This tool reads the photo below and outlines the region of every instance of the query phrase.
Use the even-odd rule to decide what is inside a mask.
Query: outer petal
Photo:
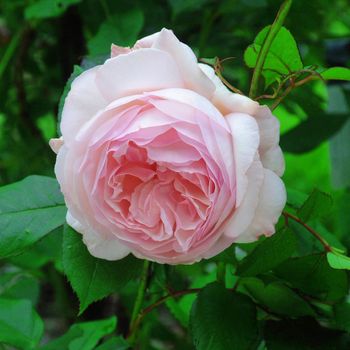
[[[172,31],[167,29],[162,29],[160,32],[144,38],[136,42],[135,47],[152,47],[161,50],[170,54],[176,62],[178,67],[185,82],[186,88],[191,89],[208,98],[211,98],[214,92],[215,87],[211,81],[201,70],[198,65],[196,56],[190,47],[179,41]]]
[[[60,148],[63,146],[64,142],[62,135],[60,138],[54,138],[50,139],[49,144],[54,153],[58,153]]]
[[[253,222],[252,223],[247,230],[238,237],[237,242],[244,243],[254,241],[261,235],[271,236],[275,231],[275,226],[286,202],[286,191],[282,181],[275,173],[268,169],[264,169],[264,179],[259,196],[258,206],[257,206]]]
[[[225,118],[231,130],[233,141],[234,155],[236,171],[236,206],[239,206],[247,189],[248,184],[246,176],[246,172],[253,162],[255,156],[258,149],[259,141],[259,132],[257,124],[254,118],[246,114],[236,113],[232,113]]]
[[[100,66],[97,66],[84,72],[73,81],[70,91],[66,98],[62,113],[61,130],[65,141],[68,145],[78,132],[84,123],[93,117],[97,112],[109,104],[102,95],[95,82],[97,72]]]
[[[240,204],[236,209],[232,217],[228,223],[225,229],[225,236],[229,237],[234,238],[233,242],[247,229],[254,219],[255,213],[258,203],[257,199],[259,195],[261,188],[263,184],[264,176],[264,170],[259,160],[256,158],[246,173],[245,184],[246,191],[242,200]]]
[[[260,137],[259,153],[264,167],[273,170],[276,174],[280,176],[283,174],[285,166],[282,153],[278,145],[279,143],[279,135],[280,127],[278,119],[273,115],[267,106],[261,106],[256,102],[245,96],[230,92],[217,76],[213,68],[204,64],[199,64],[200,67],[213,82],[216,88],[212,101],[217,108],[225,115],[229,113],[236,112],[246,113],[253,116],[256,120],[258,124]]]
[[[68,224],[72,227],[78,232],[83,234],[83,240],[89,251],[95,257],[107,260],[118,260],[123,258],[130,253],[130,249],[121,243],[117,238],[108,240],[107,239],[103,239],[101,235],[95,233],[90,227],[86,228],[81,225],[71,214],[68,210],[66,218]]]
[[[149,91],[173,87],[184,87],[184,82],[177,65],[173,58],[166,52],[156,49],[140,49],[129,53],[120,55],[107,60],[99,69],[97,73],[96,82],[104,97],[110,102],[121,97]]]
[[[244,113],[252,115],[256,113],[258,109],[259,105],[256,101],[254,101],[247,97],[236,93],[233,93],[229,90],[227,88],[216,75],[214,69],[208,65],[204,64],[199,64],[199,66],[204,73],[208,76],[215,85],[215,91],[213,96],[212,101],[221,112],[225,115],[234,112]]]
[[[257,121],[259,128],[261,138],[260,142],[259,151],[264,167],[269,169],[273,171],[280,176],[283,174],[285,167],[284,158],[281,150],[279,146],[280,124],[277,118],[271,113],[270,109],[266,106],[259,106],[257,112],[254,116]]]

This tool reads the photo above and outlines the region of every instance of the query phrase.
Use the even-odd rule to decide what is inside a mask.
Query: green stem
[[[292,0],[286,0],[281,6],[273,23],[270,28],[259,52],[257,59],[256,65],[254,69],[253,75],[250,88],[249,97],[253,99],[257,96],[258,86],[261,73],[268,53],[273,41],[281,28],[284,21],[288,13],[292,3]]]
[[[226,272],[226,264],[223,262],[218,262],[217,265],[217,281],[225,286]]]
[[[132,345],[135,343],[136,339],[136,334],[138,326],[138,323],[135,323],[138,318],[144,299],[145,293],[147,286],[148,270],[149,272],[150,263],[148,260],[144,260],[143,268],[139,285],[132,313],[130,324],[130,335],[128,338],[129,343]]]
[[[14,35],[3,56],[0,62],[0,80],[2,76],[15,51],[20,39],[21,35],[21,30]]]

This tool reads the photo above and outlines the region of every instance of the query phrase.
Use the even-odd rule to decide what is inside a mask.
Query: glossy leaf
[[[294,287],[307,294],[313,295],[321,300],[337,301],[346,295],[349,287],[347,275],[345,271],[337,270],[331,268],[328,263],[325,254],[315,254],[302,257],[292,258],[281,264],[275,271],[277,275],[290,283]]]
[[[248,255],[242,260],[238,266],[236,273],[241,276],[254,276],[270,270],[291,256],[296,249],[296,238],[293,232],[289,228],[284,228],[276,233],[271,237],[266,239],[261,243]]]
[[[298,209],[297,214],[300,218],[302,220],[305,222],[315,218],[323,216],[325,214],[329,213],[333,203],[332,197],[328,194],[317,189],[314,190],[300,208]]]
[[[105,336],[111,333],[115,330],[117,322],[116,316],[111,318],[102,320],[80,323],[74,324],[65,334],[58,338],[41,347],[40,350],[56,350],[60,349],[75,350],[90,350],[94,349],[100,340]]]
[[[301,153],[309,151],[316,147],[329,138],[342,128],[342,127],[348,119],[350,115],[341,113],[335,114],[320,113],[316,116],[310,117],[304,121],[300,122],[296,127],[288,131],[281,136],[280,144],[283,150],[292,153]],[[312,134],[310,134],[310,130],[313,130]]]
[[[266,307],[271,311],[277,314],[286,315],[292,317],[297,317],[309,315],[314,315],[314,311],[307,302],[291,289],[279,281],[270,283],[265,285],[263,281],[256,278],[245,278],[240,282],[240,286],[243,286],[255,300]]]
[[[327,259],[330,266],[335,269],[339,269],[350,270],[350,258],[340,253],[336,252],[328,252],[327,255]]]
[[[0,298],[0,344],[3,343],[11,345],[20,349],[28,350],[36,348],[42,336],[44,330],[44,326],[41,319],[33,308],[31,302],[27,300],[18,299],[16,300]]]
[[[78,297],[80,302],[80,314],[93,302],[101,299],[112,293],[117,292],[127,284],[131,280],[136,278],[140,275],[142,268],[142,261],[131,256],[125,258],[117,261],[109,261],[96,258],[91,255],[88,251],[82,240],[82,236],[67,225],[64,230],[63,249],[63,265],[64,271],[67,277]]]
[[[2,258],[21,253],[27,247],[31,245],[65,222],[66,209],[63,198],[56,180],[52,178],[41,176],[30,176],[21,181],[0,188],[0,258]]]
[[[341,67],[333,67],[329,68],[320,73],[323,79],[328,80],[343,80],[350,81],[350,70],[349,68]]]
[[[225,349],[246,350],[252,348],[256,345],[258,338],[258,327],[256,317],[256,311],[254,303],[245,295],[227,290],[221,285],[217,283],[208,284],[198,295],[192,307],[190,319],[190,326],[195,346],[199,350],[220,350]]]
[[[263,67],[263,74],[266,80],[267,86],[281,75],[286,75],[303,69],[303,65],[301,59],[297,45],[290,31],[283,26],[279,31],[272,43]],[[255,67],[259,53],[266,37],[270,29],[269,25],[260,31],[254,40],[254,43],[247,48],[244,54],[244,60],[248,67],[253,68]]]

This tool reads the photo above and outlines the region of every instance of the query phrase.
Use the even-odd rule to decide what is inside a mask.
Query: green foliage
[[[217,283],[207,285],[198,295],[192,307],[191,314],[190,326],[194,341],[195,346],[197,350],[208,349],[213,350],[230,349],[245,350],[256,346],[258,339],[258,327],[256,317],[256,311],[254,303],[248,297],[236,292],[229,291],[221,285]]]
[[[33,4],[29,5],[25,10],[25,16],[28,20],[45,18],[56,17],[64,13],[69,6],[81,2],[81,0],[36,0]]]
[[[330,266],[335,269],[346,270],[350,270],[350,258],[336,251],[332,251],[334,252],[328,252],[327,255],[327,259]]]
[[[96,56],[103,55],[109,52],[111,47],[111,43],[115,43],[119,46],[130,46],[134,44],[137,39],[141,29],[142,29],[144,20],[143,13],[141,10],[136,8],[119,14],[109,18],[104,22],[101,25],[96,35],[89,40],[88,43],[89,54],[92,56]]]
[[[293,258],[281,264],[276,271],[277,276],[287,281],[294,287],[307,294],[309,294],[322,300],[336,301],[346,296],[349,288],[348,281],[348,277],[345,271],[332,269],[329,265],[325,254],[315,254],[313,255]]]
[[[317,217],[321,217],[326,214],[329,213],[332,205],[332,197],[328,194],[319,190],[315,189],[310,195],[300,208],[298,209],[297,213],[301,220],[306,222]]]
[[[97,347],[96,350],[125,350],[130,349],[130,345],[121,337],[112,337],[104,343]]]
[[[310,305],[306,301],[290,288],[279,281],[268,283],[266,286],[263,281],[256,278],[243,278],[241,284],[256,301],[270,310],[271,312],[282,315],[286,315],[290,317],[315,316],[314,312]]]
[[[118,261],[112,262],[93,257],[88,251],[82,241],[82,236],[66,225],[64,230],[63,249],[63,263],[64,273],[67,275],[68,279],[77,295],[80,303],[80,314],[93,302],[101,299],[114,292],[118,291],[130,281],[140,275],[142,266],[142,262],[130,256]]]
[[[80,323],[75,324],[71,326],[69,330],[65,334],[49,343],[41,347],[40,346],[40,350],[55,350],[59,349],[78,350],[93,350],[101,339],[105,336],[111,333],[115,330],[117,323],[116,317],[111,317],[111,318],[103,320]]]
[[[296,238],[293,232],[288,228],[284,228],[271,237],[266,239],[261,243],[246,257],[242,260],[238,266],[236,273],[241,276],[254,276],[264,272],[266,272],[278,265],[292,255],[296,249]]]
[[[39,342],[43,334],[44,328],[43,322],[33,308],[31,302],[27,300],[17,299],[15,300],[0,298],[0,343],[5,343],[17,347],[17,348],[26,350],[35,349]]]
[[[0,258],[6,257],[20,253],[25,248],[43,237],[51,231],[64,223],[66,210],[61,192],[55,179],[39,176],[30,176],[23,180],[0,188]]]
[[[268,86],[281,76],[284,75],[288,75],[303,69],[303,65],[301,59],[297,45],[291,33],[286,28],[282,27],[278,32],[272,43],[265,60],[263,68],[263,75],[265,79],[265,85]],[[249,68],[255,68],[257,60],[263,44],[271,27],[272,26],[267,26],[260,31],[254,40],[254,42],[245,50],[244,57],[245,62]]]
[[[343,127],[350,115],[341,113],[335,114],[324,113],[320,112],[317,116],[310,115],[308,119],[300,123],[294,128],[282,135],[281,140],[281,147],[289,152],[298,153],[303,153],[311,150],[318,146],[323,142],[328,139]],[[310,137],[310,130],[314,130],[314,131]]]
[[[350,79],[350,70],[349,68],[341,67],[333,67],[328,69],[327,69],[320,73],[322,78],[326,80],[342,80],[349,81]]]

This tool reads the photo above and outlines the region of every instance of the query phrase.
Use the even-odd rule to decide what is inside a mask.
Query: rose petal
[[[89,227],[83,227],[68,211],[66,219],[69,226],[70,226],[83,235],[83,240],[89,251],[91,255],[100,258],[107,260],[117,260],[121,259],[130,254],[130,249],[121,243],[117,238],[108,240],[101,238],[100,234],[95,232]]]
[[[197,59],[191,48],[179,41],[172,31],[164,28],[159,32],[140,40],[136,43],[135,48],[140,47],[152,47],[169,53],[176,62],[178,67],[185,82],[185,87],[195,91],[205,97],[211,98],[214,92],[215,88],[212,83],[201,70],[198,66]]]
[[[102,95],[95,82],[96,76],[99,66],[97,66],[84,72],[75,79],[71,85],[71,88],[65,100],[65,103],[62,111],[61,130],[63,136],[66,143],[69,144],[83,125],[95,115],[98,111],[103,109],[108,103]]]
[[[249,227],[246,231],[237,238],[237,242],[243,243],[250,242],[257,240],[259,236],[263,235],[270,236],[275,232],[275,226],[286,202],[286,193],[284,185],[281,179],[272,171],[268,169],[264,169],[264,179],[258,199],[258,203],[252,224]]]
[[[126,55],[120,55],[107,60],[97,71],[96,83],[105,98],[110,102],[124,96],[160,89],[174,87],[184,87],[184,82],[179,70],[173,58],[166,52],[155,49],[141,49],[133,51]]]
[[[243,198],[248,184],[245,178],[245,174],[252,163],[257,151],[259,144],[259,130],[256,122],[254,118],[246,114],[238,113],[231,113],[225,118],[232,132],[234,157],[236,172],[236,205],[239,206]]]

